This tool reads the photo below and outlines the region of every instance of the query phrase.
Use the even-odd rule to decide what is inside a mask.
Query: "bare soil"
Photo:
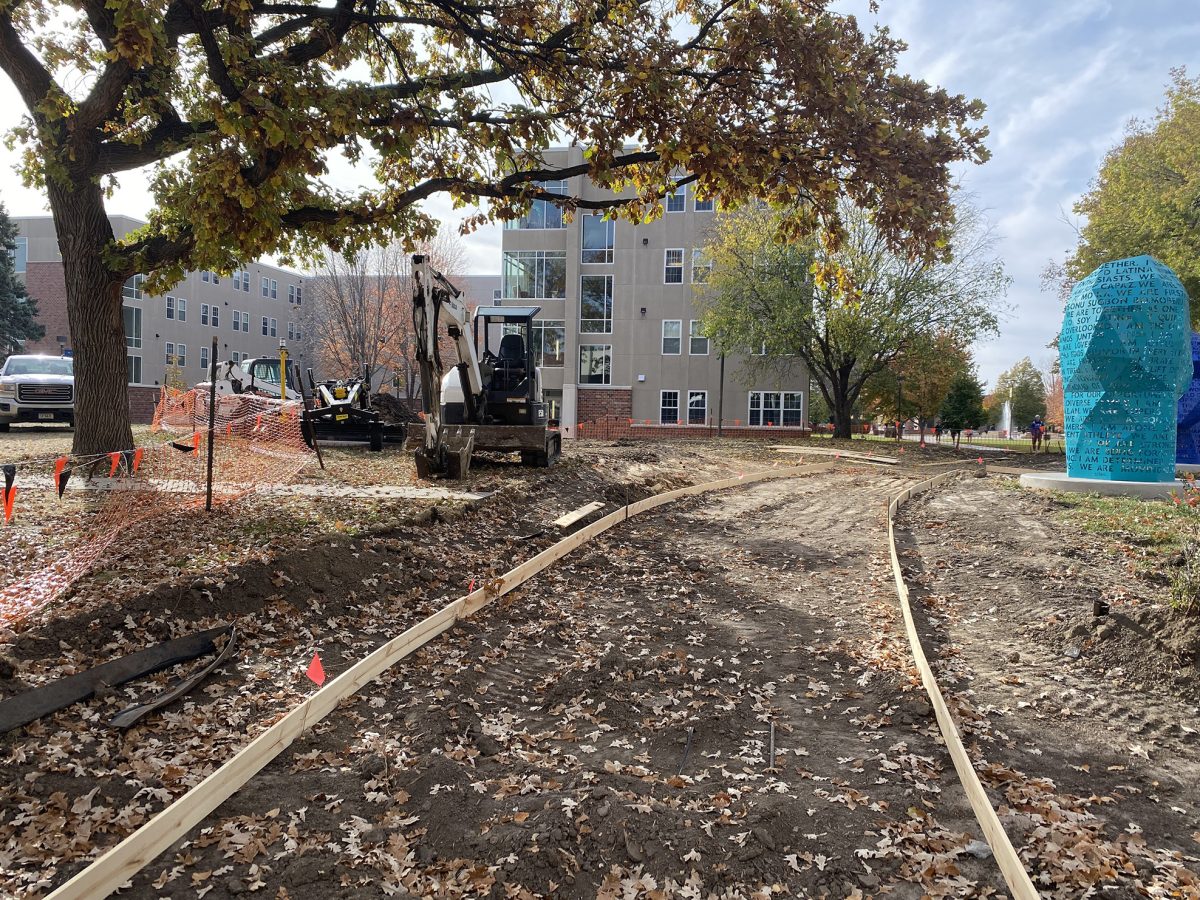
[[[912,478],[856,470],[756,485],[686,501],[620,525],[397,667],[270,764],[251,784],[136,878],[130,896],[236,896],[261,889],[269,896],[689,897],[989,895],[1002,886],[936,735],[935,721],[906,660],[883,544],[885,498]]]
[[[1019,490],[994,478],[960,480],[913,500],[901,510],[898,538],[903,563],[942,687],[955,693],[956,711],[979,771],[1041,891],[1052,897],[1200,897],[1200,797],[1197,793],[1200,681],[1195,662],[1200,643],[1196,621],[1170,609],[1160,579],[1139,578],[1118,536],[1088,534],[1071,525],[1052,495]],[[1107,601],[1112,611],[1101,619],[1092,614],[1094,600]]]

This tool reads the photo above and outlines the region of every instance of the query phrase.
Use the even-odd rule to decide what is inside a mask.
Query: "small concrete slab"
[[[1175,468],[1177,472],[1181,472],[1193,474],[1200,474],[1200,464],[1188,464],[1176,463]]]
[[[1020,476],[1020,486],[1029,488],[1077,493],[1088,493],[1113,496],[1123,496],[1147,499],[1167,499],[1174,492],[1182,493],[1184,485],[1180,480],[1165,482],[1140,482],[1077,478],[1073,478],[1062,472],[1046,472],[1042,473],[1027,473]]]

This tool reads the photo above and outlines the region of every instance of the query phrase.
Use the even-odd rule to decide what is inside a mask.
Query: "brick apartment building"
[[[801,366],[784,380],[769,375],[748,381],[737,358],[726,358],[723,386],[720,359],[708,339],[700,335],[694,285],[703,284],[710,267],[701,251],[715,213],[712,202],[698,198],[689,185],[666,198],[664,217],[651,223],[633,224],[580,213],[569,223],[554,205],[538,200],[523,219],[507,222],[502,237],[501,302],[541,306],[535,339],[540,342],[545,393],[555,415],[570,432],[576,424],[611,416],[657,425],[716,425],[719,405],[725,425],[755,428],[786,427],[807,428],[809,375]],[[581,175],[546,185],[548,189],[595,200],[613,195]],[[583,163],[582,147],[551,150],[543,154],[547,165],[566,167]]]
[[[305,279],[295,273],[255,261],[226,277],[212,272],[191,272],[162,296],[143,292],[141,275],[130,279],[123,290],[131,410],[135,421],[148,421],[173,356],[186,384],[196,384],[208,376],[212,337],[218,337],[218,359],[232,361],[277,354],[282,339],[301,366],[305,365],[305,340],[301,325]],[[39,307],[39,321],[45,328],[45,338],[27,345],[26,352],[58,354],[71,350],[63,267],[52,217],[13,217],[19,231],[15,256],[16,270]],[[109,217],[116,237],[121,237],[146,223],[124,215]]]

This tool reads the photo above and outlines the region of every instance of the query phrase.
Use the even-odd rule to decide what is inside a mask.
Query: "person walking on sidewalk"
[[[1029,428],[1032,445],[1032,450],[1035,454],[1041,448],[1043,435],[1045,428],[1040,415],[1035,415],[1034,419]]]

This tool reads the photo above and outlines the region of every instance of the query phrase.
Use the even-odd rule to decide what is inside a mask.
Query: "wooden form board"
[[[606,504],[602,501],[594,501],[565,514],[551,524],[559,528],[566,528],[574,524],[580,520],[603,508]]]
[[[98,900],[111,894],[170,846],[183,837],[307,730],[328,715],[342,700],[360,691],[366,684],[458,622],[527,581],[581,545],[628,518],[683,497],[769,479],[806,475],[832,469],[832,462],[769,469],[663,493],[616,510],[567,537],[471,593],[457,599],[383,645],[309,697],[192,789],[49,895],[50,900]]]
[[[926,657],[914,622],[907,589],[900,565],[894,537],[894,519],[899,508],[913,496],[927,491],[960,473],[952,470],[935,476],[912,486],[889,500],[887,510],[887,530],[891,565],[912,654],[935,714],[948,751],[972,809],[997,862],[999,869],[1015,900],[1036,900],[1039,896],[1026,870],[1001,823],[976,773]]]

